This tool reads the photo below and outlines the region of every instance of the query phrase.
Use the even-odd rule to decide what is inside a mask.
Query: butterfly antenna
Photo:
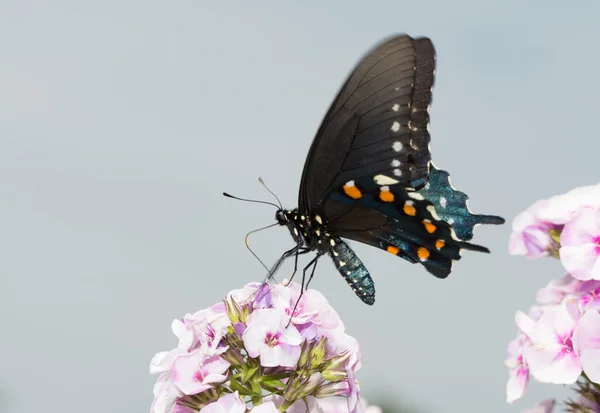
[[[253,230],[246,234],[245,240],[245,244],[247,248],[251,253],[261,264],[266,270],[268,272],[270,272],[269,268],[265,265],[263,261],[256,255],[250,247],[249,244],[248,239],[251,234],[279,225],[280,224],[276,222],[276,223],[267,226],[254,230]]]
[[[262,201],[258,200],[248,199],[237,197],[223,191],[223,195],[226,197],[231,198],[242,201],[249,202],[265,204],[273,206],[279,209],[280,207],[273,203],[266,201]]]
[[[279,198],[268,188],[260,176],[258,179],[258,180],[269,193],[274,196],[274,197],[277,201],[280,207],[280,209],[284,209],[283,208],[282,204]]]

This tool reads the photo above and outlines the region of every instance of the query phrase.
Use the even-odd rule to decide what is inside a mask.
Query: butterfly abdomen
[[[358,297],[364,302],[369,305],[375,304],[375,292],[374,283],[367,269],[349,246],[344,241],[339,238],[331,238],[332,243],[329,252],[337,269]]]

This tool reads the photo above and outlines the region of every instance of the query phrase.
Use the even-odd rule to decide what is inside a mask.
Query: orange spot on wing
[[[388,190],[386,191],[381,191],[379,195],[379,198],[384,202],[393,202],[394,200],[394,195]]]
[[[444,248],[445,243],[442,239],[436,241],[435,246],[438,250],[442,248],[443,246]]]
[[[424,220],[423,223],[427,232],[432,233],[438,228],[428,220]]]
[[[420,260],[425,261],[430,257],[430,251],[423,247],[420,247],[417,252],[417,254]]]
[[[410,203],[406,202],[403,208],[404,213],[410,216],[415,216],[416,214],[416,209],[412,203]]]
[[[356,186],[344,185],[343,188],[344,192],[350,197],[354,199],[359,199],[363,196],[361,192]]]
[[[386,251],[392,254],[397,255],[399,253],[400,249],[394,246],[388,246]]]

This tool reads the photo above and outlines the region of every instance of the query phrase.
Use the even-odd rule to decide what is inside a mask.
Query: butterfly
[[[369,272],[345,240],[351,240],[384,250],[413,264],[420,263],[430,273],[439,278],[446,278],[451,271],[453,262],[460,259],[462,250],[489,252],[488,248],[470,243],[474,227],[479,224],[504,224],[504,219],[497,216],[472,214],[467,207],[467,195],[451,187],[448,173],[435,168],[430,159],[429,109],[431,102],[435,68],[435,50],[429,38],[415,38],[402,34],[384,40],[368,52],[359,62],[344,83],[325,116],[312,143],[305,163],[300,185],[298,207],[292,210],[279,208],[276,213],[277,224],[288,228],[296,246],[284,253],[271,270],[272,275],[286,258],[295,257],[295,275],[299,255],[315,252],[315,256],[303,270],[302,286],[309,269],[311,281],[320,257],[329,255],[338,271],[361,300],[371,306],[375,301],[375,287]]]

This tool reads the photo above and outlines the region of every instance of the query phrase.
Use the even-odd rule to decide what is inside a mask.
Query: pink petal
[[[574,246],[581,245],[594,242],[594,237],[600,234],[600,220],[599,211],[591,208],[583,208],[574,218],[572,221],[566,224],[561,234],[561,245]]]
[[[596,280],[600,280],[600,260],[598,256],[598,246],[596,249],[597,258],[595,263],[592,268],[591,273],[592,279]]]
[[[302,341],[302,337],[298,331],[295,326],[291,325],[289,327],[282,330],[280,336],[279,341],[286,344],[291,345],[299,346]]]
[[[590,379],[595,382],[600,382],[600,314],[595,310],[588,310],[581,318],[575,332],[573,342],[580,354],[581,364],[584,370]]]
[[[511,404],[518,399],[522,397],[527,387],[529,379],[529,372],[524,369],[514,369],[510,373],[506,388],[507,402]]]
[[[258,356],[261,348],[265,345],[266,332],[265,327],[257,324],[249,325],[242,335],[242,339],[246,350],[248,352],[249,356],[254,358]]]
[[[209,404],[204,407],[200,410],[200,413],[246,413],[246,405],[244,401],[240,398],[237,391],[234,393],[228,394],[220,397],[217,401]]]
[[[597,247],[596,245],[591,243],[578,246],[562,246],[560,249],[560,260],[566,270],[574,277],[584,281],[592,278],[592,270],[598,258]]]
[[[600,349],[593,350],[588,350],[584,352],[580,356],[580,360],[584,371],[591,381],[596,383],[600,383]]]
[[[274,404],[274,403],[269,401],[257,406],[253,408],[252,407],[251,413],[279,413],[279,411]]]

